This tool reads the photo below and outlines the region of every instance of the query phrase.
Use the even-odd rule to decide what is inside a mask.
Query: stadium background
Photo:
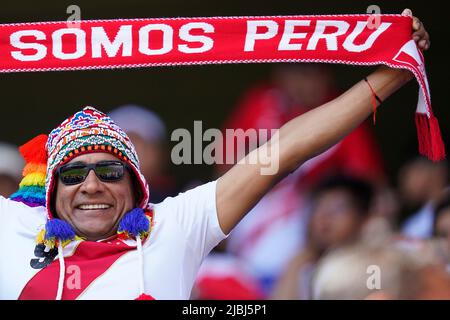
[[[269,75],[272,65],[268,64],[231,65],[157,68],[115,70],[3,74],[0,79],[1,97],[0,140],[21,144],[39,133],[47,133],[62,120],[85,105],[91,105],[107,112],[120,104],[134,103],[152,107],[166,122],[169,134],[178,127],[193,130],[193,120],[202,120],[204,129],[209,127],[220,128],[224,119],[244,91],[253,84]],[[0,23],[67,20],[66,8],[73,3],[81,7],[81,19],[98,19],[156,17],[255,15],[331,14],[364,13],[370,4],[378,4],[383,13],[399,13],[408,6],[424,22],[431,35],[432,45],[426,56],[427,70],[431,87],[434,111],[440,120],[443,135],[447,136],[450,130],[448,101],[447,76],[449,65],[447,61],[448,21],[442,2],[436,1],[291,1],[287,0],[267,1],[205,1],[157,0],[147,1],[129,0],[125,2],[116,0],[39,2],[28,1],[2,1],[0,13]],[[389,175],[394,178],[400,165],[416,151],[416,137],[414,123],[414,111],[417,100],[417,84],[413,81],[386,101],[378,112],[374,132],[380,144]],[[334,66],[340,89],[346,89],[370,71],[367,67]],[[212,168],[205,165],[173,166],[173,170],[179,181],[187,181],[196,177],[208,181]]]

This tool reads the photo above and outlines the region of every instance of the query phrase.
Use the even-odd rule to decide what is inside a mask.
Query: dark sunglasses
[[[101,162],[90,164],[80,163],[82,162],[73,163],[62,166],[57,169],[57,173],[61,182],[65,185],[75,185],[84,182],[86,178],[89,174],[92,169],[95,173],[99,180],[106,182],[114,182],[118,181],[122,179],[125,173],[125,168],[129,169],[128,165],[122,162],[118,161],[101,161]]]

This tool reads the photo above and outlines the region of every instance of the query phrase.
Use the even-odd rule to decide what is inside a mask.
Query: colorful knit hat
[[[33,207],[40,206],[46,206],[48,220],[44,228],[37,236],[37,242],[49,248],[57,248],[60,262],[60,273],[58,285],[57,299],[61,299],[65,274],[63,247],[72,241],[79,239],[71,225],[66,221],[56,218],[56,213],[52,211],[51,204],[54,196],[55,180],[55,173],[58,167],[83,154],[101,152],[110,153],[128,164],[132,170],[140,188],[141,197],[136,207],[125,214],[119,223],[118,234],[119,239],[126,239],[135,238],[140,259],[139,267],[140,287],[139,301],[153,298],[145,293],[143,273],[143,261],[142,242],[150,233],[153,221],[153,213],[148,202],[149,198],[148,184],[141,173],[138,157],[134,147],[126,133],[113,122],[108,116],[92,107],[86,107],[81,111],[77,112],[52,131],[49,136],[39,135],[19,148],[26,161],[26,165],[23,171],[23,178],[18,191],[10,197],[13,200],[21,202]]]
[[[138,266],[139,274],[139,296],[136,300],[148,300],[153,298],[145,292],[144,265],[142,241],[149,236],[153,222],[153,212],[148,202],[149,198],[148,184],[141,173],[138,157],[134,147],[128,136],[105,114],[91,107],[86,107],[81,111],[77,112],[52,131],[49,136],[39,135],[19,148],[26,162],[19,190],[11,196],[12,200],[22,202],[32,207],[41,206],[46,206],[48,220],[44,228],[39,233],[36,240],[38,244],[43,244],[48,248],[57,248],[60,265],[60,269],[56,299],[62,299],[64,287],[65,267],[63,248],[69,243],[75,240],[81,240],[69,223],[56,217],[51,205],[54,196],[55,180],[55,173],[58,167],[83,154],[99,152],[104,152],[112,154],[128,164],[133,172],[138,185],[141,197],[137,206],[125,214],[120,220],[117,232],[119,240],[135,239],[139,260]]]
[[[85,107],[83,110],[76,113],[63,122],[51,132],[48,138],[46,148],[48,156],[46,180],[45,184],[46,192],[46,205],[49,218],[53,217],[51,210],[51,199],[55,183],[54,178],[56,169],[60,166],[68,162],[77,156],[88,153],[101,152],[111,153],[123,161],[129,164],[133,171],[141,189],[142,197],[138,206],[144,210],[147,205],[149,197],[148,185],[144,177],[140,171],[140,167],[137,154],[133,145],[126,133],[113,122],[108,116],[92,107]]]
[[[45,206],[47,210],[48,222],[37,238],[39,243],[44,243],[51,247],[56,247],[59,241],[64,245],[75,239],[75,234],[71,226],[63,220],[55,219],[56,213],[52,211],[51,204],[54,196],[55,182],[55,173],[58,167],[83,154],[99,152],[111,153],[129,165],[133,172],[140,188],[141,197],[137,206],[144,214],[144,218],[150,218],[148,207],[149,191],[145,177],[141,174],[138,157],[134,147],[126,133],[113,122],[108,116],[92,107],[86,107],[67,119],[51,132],[49,136],[41,135],[33,139],[19,149],[27,162],[23,172],[24,177],[17,192],[10,199],[22,202],[30,206]],[[118,231],[120,237],[124,238],[138,235],[143,236],[149,234],[150,224],[141,222],[143,217],[129,221],[128,212],[124,217],[131,229],[124,228],[122,222]],[[135,220],[135,225],[131,222]]]

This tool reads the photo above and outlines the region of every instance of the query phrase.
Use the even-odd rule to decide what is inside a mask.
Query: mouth
[[[105,210],[109,209],[113,207],[112,205],[108,204],[98,203],[100,204],[82,204],[77,206],[76,208],[80,210],[86,211],[95,210]]]

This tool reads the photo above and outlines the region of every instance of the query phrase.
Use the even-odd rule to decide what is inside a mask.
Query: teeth
[[[81,205],[78,207],[82,210],[90,210],[107,209],[111,207],[111,206],[107,204],[88,204],[90,205],[84,204],[86,205]]]

